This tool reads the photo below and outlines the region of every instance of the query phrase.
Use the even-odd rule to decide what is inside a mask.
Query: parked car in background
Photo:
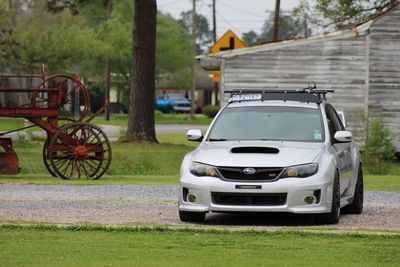
[[[164,113],[176,112],[177,113],[190,112],[191,106],[191,102],[182,94],[174,94],[170,93],[172,94],[161,94],[157,95],[155,103],[156,109]]]

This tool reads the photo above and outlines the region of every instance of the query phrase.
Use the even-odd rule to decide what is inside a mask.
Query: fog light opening
[[[307,204],[315,204],[317,202],[317,198],[313,195],[309,195],[304,197],[304,202]]]
[[[195,202],[197,199],[196,195],[192,193],[189,193],[187,196],[187,200],[190,202]]]

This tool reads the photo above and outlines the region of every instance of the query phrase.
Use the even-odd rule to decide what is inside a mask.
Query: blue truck
[[[177,113],[190,112],[191,107],[191,103],[183,94],[179,94],[175,93],[175,94],[170,93],[168,94],[160,94],[156,96],[155,104],[156,110],[158,110],[164,113],[176,112]]]

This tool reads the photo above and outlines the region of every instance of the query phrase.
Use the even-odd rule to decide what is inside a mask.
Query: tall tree
[[[294,18],[289,15],[281,15],[279,19],[279,40],[285,40],[311,35],[311,29],[304,25],[302,18]],[[245,43],[249,45],[256,45],[273,41],[273,32],[274,18],[274,14],[270,14],[264,24],[261,30],[261,34],[257,35],[254,31],[247,32],[242,34],[242,37]]]
[[[247,46],[251,46],[259,44],[259,37],[257,33],[254,31],[252,30],[248,32],[242,34],[242,39],[246,44]]]
[[[289,15],[281,15],[279,19],[279,40],[285,40],[292,39],[298,37],[302,37],[304,32],[303,26],[304,26],[300,19],[295,19]],[[262,27],[262,31],[259,37],[259,42],[264,43],[273,41],[273,26],[274,16],[275,15],[271,14]],[[306,31],[311,31],[310,29],[306,29]]]
[[[208,21],[206,17],[200,14],[196,13],[195,15],[196,23],[196,36],[197,54],[200,54],[204,52],[204,49],[207,49],[210,44],[212,43],[213,37],[213,33],[210,29]],[[190,34],[192,33],[192,12],[190,9],[189,11],[181,12],[180,15],[182,17],[178,20],[187,31],[189,35]]]
[[[131,99],[128,120],[127,136],[129,140],[134,141],[158,142],[155,135],[154,118],[155,80],[156,24],[156,15],[157,13],[156,0],[134,0],[134,10],[133,23],[134,27],[132,33],[132,57],[131,80]]]

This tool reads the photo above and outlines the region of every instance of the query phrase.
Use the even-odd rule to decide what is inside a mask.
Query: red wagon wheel
[[[63,179],[98,179],[106,172],[110,165],[112,156],[111,145],[105,133],[97,126],[91,124],[78,122],[63,126],[52,138],[48,150],[48,154],[51,167],[57,175]]]
[[[54,170],[53,169],[50,162],[48,149],[49,143],[49,138],[47,138],[45,143],[43,147],[42,156],[44,164],[49,173],[54,177],[57,177]]]
[[[45,108],[52,106],[58,106],[59,120],[82,121],[88,112],[90,107],[89,95],[87,89],[80,81],[69,75],[58,74],[50,76],[40,82],[36,89],[51,88],[59,91],[55,99],[51,99],[50,93],[41,93],[34,91],[31,96],[31,102],[34,107]]]

